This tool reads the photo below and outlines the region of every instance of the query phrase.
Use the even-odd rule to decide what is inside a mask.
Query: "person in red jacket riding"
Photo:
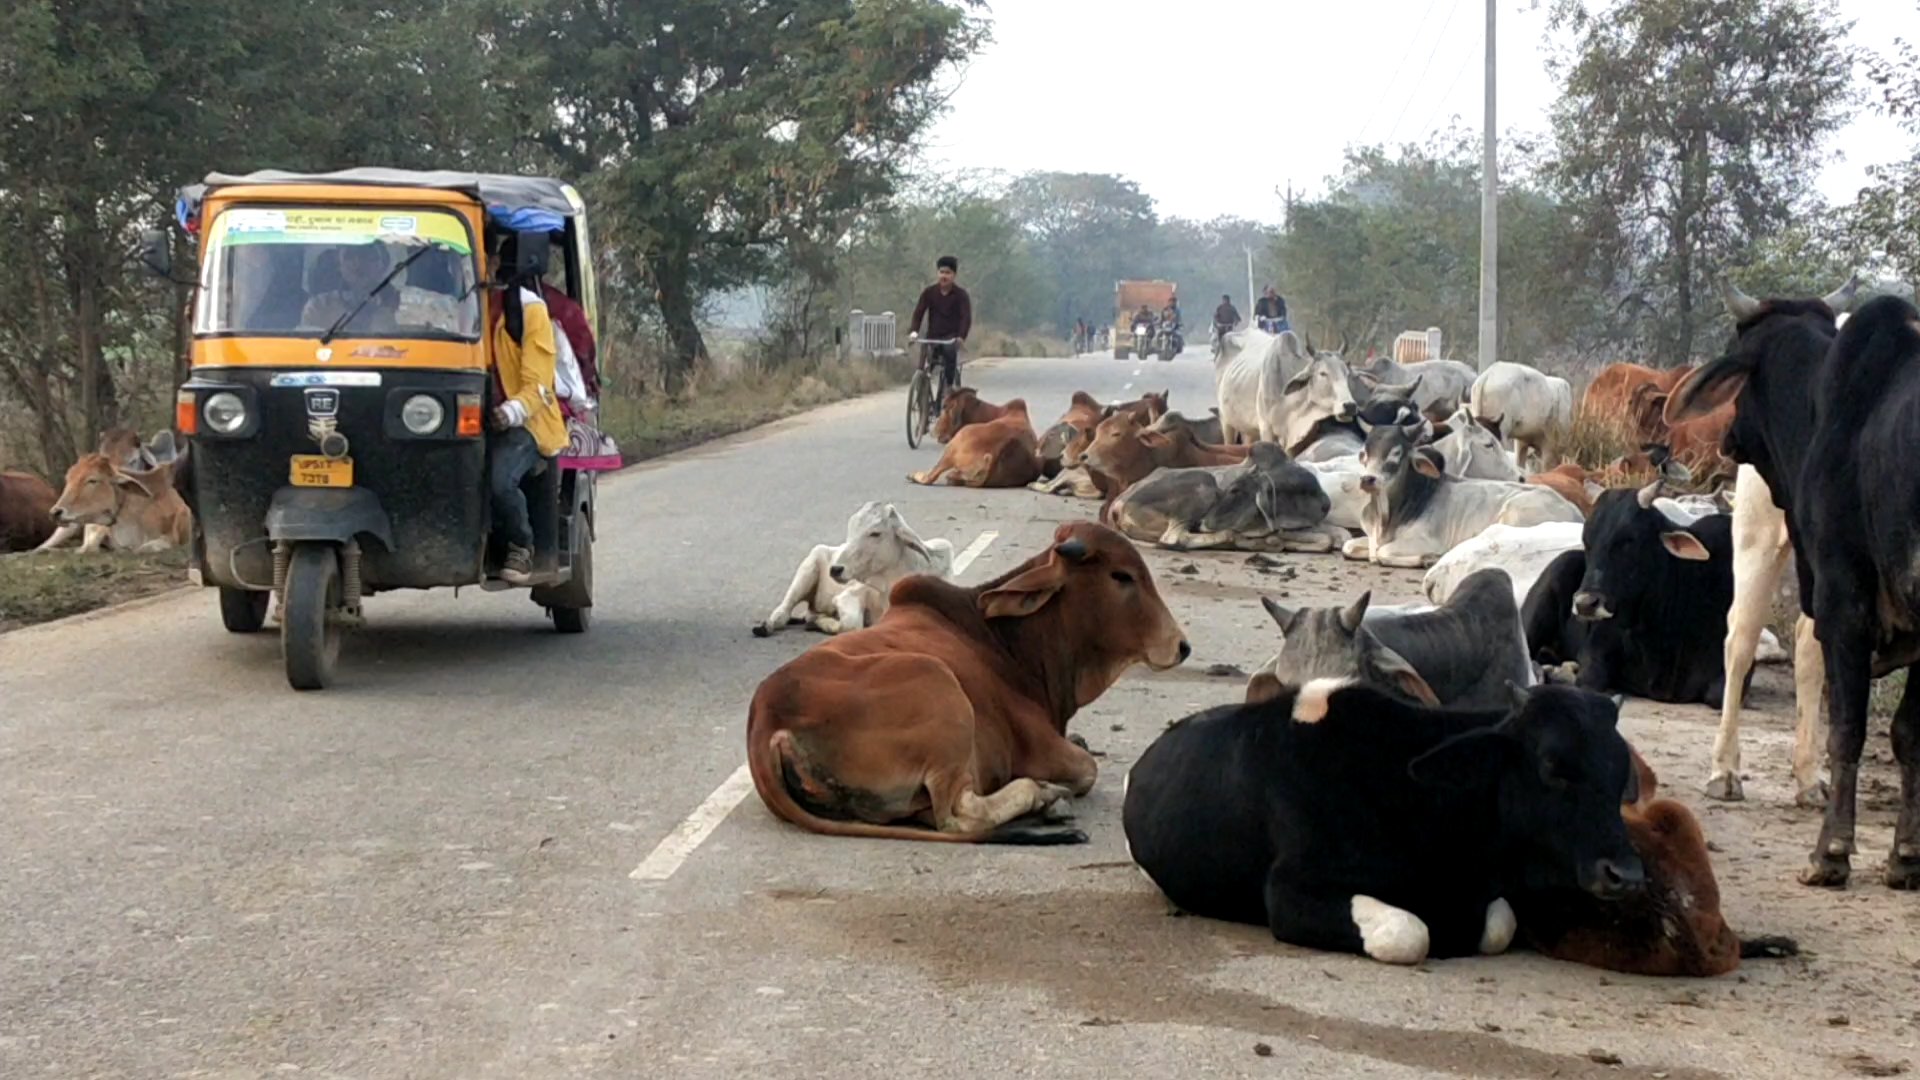
[[[942,357],[948,386],[959,387],[959,350],[970,332],[972,314],[969,294],[956,282],[958,259],[947,254],[937,260],[937,281],[923,290],[910,321],[910,338],[918,335],[922,319],[926,319],[928,337],[932,339],[953,339],[953,344],[935,347]]]

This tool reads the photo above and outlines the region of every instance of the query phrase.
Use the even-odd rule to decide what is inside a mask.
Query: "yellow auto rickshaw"
[[[488,288],[486,256],[511,236],[515,270],[556,275],[598,336],[597,303],[584,202],[571,185],[547,178],[361,168],[311,176],[277,171],[211,176],[179,192],[175,218],[191,239],[197,263],[189,381],[178,389],[175,425],[191,446],[176,482],[196,515],[189,575],[218,591],[224,626],[237,634],[261,630],[277,593],[287,679],[297,690],[325,687],[333,677],[343,629],[361,624],[363,599],[381,591],[449,586],[514,587],[498,579],[504,545],[493,541],[486,446],[497,391],[488,332],[497,298]],[[566,467],[564,456],[543,460],[523,483],[535,537],[530,593],[562,633],[587,630],[591,606],[595,472]],[[143,260],[155,273],[172,277],[169,237],[157,229],[144,238]]]

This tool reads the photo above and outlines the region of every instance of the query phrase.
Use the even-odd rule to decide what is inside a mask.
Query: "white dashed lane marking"
[[[747,764],[742,763],[685,819],[664,838],[628,876],[633,880],[648,883],[660,883],[669,880],[686,861],[754,788]],[[983,532],[956,556],[952,573],[956,579],[998,538],[998,531],[988,530]]]

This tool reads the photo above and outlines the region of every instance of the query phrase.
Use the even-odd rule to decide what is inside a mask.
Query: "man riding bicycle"
[[[946,386],[959,387],[959,349],[971,330],[971,306],[969,294],[956,283],[958,259],[947,254],[936,261],[937,281],[923,290],[910,320],[909,340],[918,337],[923,315],[926,320],[927,337],[934,339],[952,339],[952,344],[933,346],[941,357],[946,375]]]

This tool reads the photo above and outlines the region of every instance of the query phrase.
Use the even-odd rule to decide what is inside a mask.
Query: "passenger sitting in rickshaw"
[[[563,469],[594,472],[618,469],[622,464],[620,452],[612,437],[599,429],[596,412],[601,391],[597,370],[597,348],[583,307],[552,283],[542,280],[540,289],[559,332],[556,336],[557,353],[556,388],[567,424],[568,446],[558,461]]]
[[[498,404],[493,411],[493,431],[488,440],[488,469],[495,528],[507,545],[499,578],[513,585],[531,583],[533,536],[528,504],[520,483],[545,458],[554,458],[567,447],[567,433],[555,390],[558,350],[552,316],[539,290],[538,272],[518,270],[514,240],[510,236],[489,260],[489,281],[502,288],[491,328]]]

